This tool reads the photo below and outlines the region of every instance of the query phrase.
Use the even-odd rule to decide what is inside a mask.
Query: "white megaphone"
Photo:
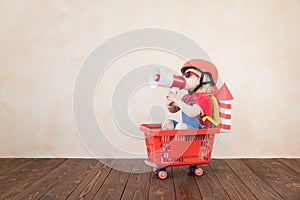
[[[157,67],[158,68],[154,68],[152,72],[150,74],[150,86],[151,88],[155,88],[158,86],[166,87],[170,88],[179,89],[184,89],[186,84],[186,83],[185,79],[181,76],[171,74],[164,71]]]

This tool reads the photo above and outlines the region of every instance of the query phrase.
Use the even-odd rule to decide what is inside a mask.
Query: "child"
[[[213,95],[213,91],[214,83],[213,76],[208,72],[203,72],[200,68],[193,66],[184,66],[181,70],[183,76],[186,81],[185,89],[188,90],[188,94],[184,95],[181,100],[175,93],[171,92],[167,95],[166,100],[168,105],[168,109],[171,113],[175,113],[181,110],[182,112],[182,122],[178,122],[174,120],[166,120],[163,126],[163,129],[190,129],[207,128],[211,127],[211,122],[208,120],[204,120],[207,116],[212,117],[212,108],[213,110],[212,101],[209,95]]]

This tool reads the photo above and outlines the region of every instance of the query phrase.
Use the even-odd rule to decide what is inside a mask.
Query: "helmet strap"
[[[201,77],[198,85],[194,88],[193,93],[196,93],[198,89],[202,87],[203,83],[204,73],[204,72],[201,73]]]
[[[203,72],[202,71],[201,76],[199,83],[193,91],[194,93],[198,91],[197,90],[203,86],[204,85],[209,84],[213,86],[214,86],[214,81],[212,75],[208,72]],[[208,76],[210,80],[205,82],[203,82],[204,76],[204,74],[208,75]]]

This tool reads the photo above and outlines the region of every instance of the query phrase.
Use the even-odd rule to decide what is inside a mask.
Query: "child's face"
[[[185,89],[190,91],[197,87],[197,84],[198,86],[200,80],[201,74],[199,71],[192,69],[188,69],[183,75],[184,79],[186,80],[186,84]]]

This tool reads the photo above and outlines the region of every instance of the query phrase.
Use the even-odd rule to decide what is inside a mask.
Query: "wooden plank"
[[[238,159],[227,159],[229,160],[224,160],[239,177],[242,181],[251,191],[258,199],[270,200],[277,199],[284,199],[275,191],[258,176],[250,169],[245,165],[241,159],[237,160]]]
[[[0,199],[14,199],[14,198],[17,194],[21,193],[27,188],[31,186],[31,184],[38,180],[42,177],[47,173],[48,173],[58,166],[62,163],[63,163],[65,159],[46,159],[43,161],[45,162],[36,160],[36,164],[37,164],[34,169],[33,167],[29,174],[22,177],[16,182],[14,182],[10,185],[4,191],[0,193]]]
[[[4,164],[5,165],[9,162],[15,159],[11,158],[0,158],[0,166],[2,166]],[[17,160],[16,158],[15,160]]]
[[[93,167],[97,165],[98,161],[94,159],[80,159],[84,162],[82,162],[72,170],[72,173],[68,175],[70,176],[63,178],[62,181],[57,184],[50,190],[40,199],[42,199],[46,200],[47,199],[66,199],[77,186],[92,169]]]
[[[139,199],[141,200],[148,199],[149,190],[150,184],[150,180],[152,171],[150,167],[144,163],[144,160],[140,159],[136,159],[138,160],[134,160],[134,165],[132,171],[130,175],[123,194],[122,197],[123,200],[128,200],[126,199],[135,200]]]
[[[15,196],[14,199],[18,200],[29,199],[39,199],[47,192],[51,189],[57,184],[62,181],[73,173],[74,169],[83,162],[86,162],[81,159],[68,159],[58,167],[42,178],[35,182],[28,188],[21,193]]]
[[[219,199],[220,200],[227,200],[230,198],[229,197],[221,184],[211,168],[210,167],[209,165],[201,165],[201,167],[204,171],[204,175],[203,175],[200,177],[195,177],[196,181],[197,184],[203,200]]]
[[[18,166],[16,166],[16,168],[9,170],[8,174],[3,175],[1,180],[0,181],[0,193],[1,193],[5,190],[11,185],[15,183],[23,177],[30,173],[32,170],[33,169],[39,165],[39,163],[42,163],[46,161],[46,159],[28,159],[26,162]]]
[[[299,174],[300,174],[300,159],[284,159],[280,158],[282,159],[275,159],[278,161],[284,164],[290,168],[292,169]]]
[[[176,199],[202,199],[200,192],[197,186],[197,182],[195,181],[194,174],[189,172],[188,170],[188,166],[180,166],[176,167],[173,167],[173,174],[175,193]]]
[[[1,166],[0,170],[2,170],[3,167],[9,165],[15,165],[15,163],[20,162],[24,162],[28,160],[28,158],[0,158],[0,166]]]
[[[170,168],[167,168],[168,178],[164,180],[160,180],[156,174],[152,173],[151,178],[149,193],[149,199],[154,200],[166,200],[175,199],[175,192],[173,178],[173,171],[172,167],[168,167]]]
[[[165,180],[161,180],[151,172],[145,173],[133,173],[141,167],[149,168],[143,164],[143,160],[110,160],[111,164],[117,163],[118,168],[132,168],[132,173],[118,171],[102,164],[97,160],[71,159],[66,160],[54,159],[0,159],[0,169],[2,178],[0,190],[0,199],[96,199],[178,199],[254,199],[299,199],[300,193],[299,159],[246,159],[212,160],[209,165],[200,166],[204,169],[204,176],[198,177],[187,173],[186,166],[178,167],[168,168],[168,178]]]
[[[5,184],[5,179],[17,179],[18,174],[22,171],[26,170],[27,167],[32,164],[32,159],[17,159],[14,161],[13,159],[12,161],[7,163],[7,165],[1,166],[0,183],[0,188],[2,188]]]
[[[113,167],[116,161],[117,160],[107,159],[105,160],[101,160],[92,170],[85,178],[76,188],[67,199],[69,200],[78,199],[84,199],[88,200],[93,199],[96,194],[111,171],[111,167]]]
[[[124,159],[119,159],[121,160],[118,160],[114,167],[111,171],[109,175],[104,182],[102,186],[95,196],[94,198],[95,200],[102,199],[120,199],[127,183],[128,178],[130,174],[130,173],[117,170],[118,169],[128,169],[132,168],[133,164],[133,163],[128,160]]]
[[[19,158],[1,158],[0,161],[0,180],[2,179],[4,175],[8,175],[10,172],[11,171],[15,171],[17,167],[18,167],[24,163],[29,161],[31,159]]]
[[[246,187],[240,179],[223,160],[215,159],[217,160],[211,160],[209,164],[225,190],[230,198],[231,199],[256,199],[252,192]]]
[[[245,159],[244,162],[247,166],[259,176],[276,191],[285,199],[299,199],[300,195],[300,179],[299,174],[285,165],[279,162],[274,159]]]

